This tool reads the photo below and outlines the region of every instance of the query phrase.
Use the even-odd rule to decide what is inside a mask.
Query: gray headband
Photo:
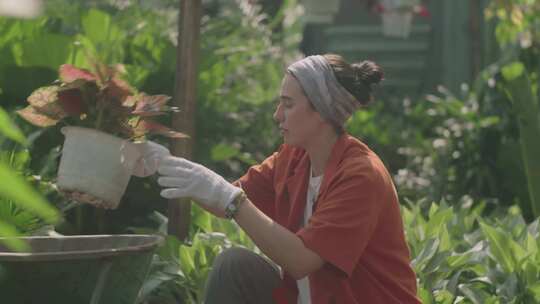
[[[342,127],[347,120],[361,105],[352,94],[351,94],[337,81],[332,68],[325,58],[319,55],[307,57],[290,65],[287,69],[299,82],[309,100],[320,115],[335,126]]]

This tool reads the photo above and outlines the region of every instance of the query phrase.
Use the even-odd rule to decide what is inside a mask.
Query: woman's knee
[[[226,249],[216,257],[213,267],[219,269],[226,269],[228,273],[235,270],[239,270],[249,265],[250,261],[254,261],[257,257],[256,258],[256,254],[244,248],[236,247]]]
[[[206,288],[206,303],[272,303],[272,298],[271,294],[273,289],[278,286],[280,280],[279,271],[272,263],[255,253],[246,249],[235,247],[223,251],[214,261],[213,267],[208,280]]]
[[[265,276],[275,277],[279,279],[279,271],[275,265],[257,254],[247,249],[239,247],[233,247],[225,250],[216,258],[213,265],[214,269],[220,273],[220,276],[234,277],[233,279],[239,279],[245,277],[251,277],[260,275]]]

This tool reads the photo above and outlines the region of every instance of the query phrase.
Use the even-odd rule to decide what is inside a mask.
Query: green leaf
[[[497,288],[499,295],[506,296],[507,299],[513,299],[517,298],[518,288],[518,279],[516,273],[513,273],[508,276],[507,277],[503,284],[498,285],[498,288]]]
[[[232,146],[224,144],[219,144],[215,146],[214,146],[211,151],[211,156],[212,160],[217,161],[222,161],[227,160],[236,156],[239,154],[239,150],[236,148]]]
[[[441,226],[440,235],[440,241],[441,239],[440,245],[440,249],[443,250],[448,250],[452,249],[453,245],[447,227],[444,225]]]
[[[481,117],[480,123],[480,127],[485,128],[486,128],[499,124],[501,119],[499,117],[495,116],[490,116],[482,118]]]
[[[484,253],[485,248],[483,241],[476,244],[470,249],[465,252],[461,253],[455,253],[448,258],[448,263],[450,267],[455,269],[460,268],[481,258]]]
[[[58,211],[53,207],[43,198],[20,176],[14,172],[11,168],[0,162],[0,188],[0,196],[13,201],[20,207],[25,209],[43,218],[47,222],[53,224],[57,223],[60,217]]]
[[[10,151],[8,150],[0,152],[0,162],[4,162],[4,163],[9,165],[14,171],[18,172],[22,172],[27,169],[30,159],[30,155],[28,149],[20,150],[14,149]]]
[[[516,79],[521,76],[524,72],[525,70],[525,66],[520,62],[513,62],[503,67],[501,71],[503,76],[507,81],[511,81]]]
[[[20,233],[12,226],[1,221],[0,222],[0,237],[4,237],[0,241],[6,245],[9,249],[17,251],[28,251],[29,249],[28,244],[21,240],[16,238]]]
[[[418,271],[422,271],[423,269],[422,265],[428,263],[431,258],[437,253],[439,244],[439,239],[435,238],[431,238],[426,242],[425,246],[419,254],[412,262],[417,272]]]
[[[452,208],[444,208],[442,207],[438,208],[434,208],[433,205],[430,209],[430,216],[425,229],[427,233],[427,237],[437,237],[442,236],[441,241],[444,241],[444,246],[448,246],[447,239],[444,239],[444,233],[443,229],[448,222],[454,217],[454,213]],[[445,247],[442,249],[446,249],[449,247]]]
[[[182,244],[176,237],[171,235],[167,235],[166,240],[164,246],[160,248],[160,255],[161,255],[167,256],[167,258],[172,259],[176,258],[177,256],[178,247]]]
[[[183,245],[178,248],[179,265],[180,264],[184,273],[189,274],[197,270],[195,267],[195,263],[193,257],[194,252],[193,248]]]
[[[191,211],[192,215],[192,220],[193,224],[197,226],[206,232],[211,232],[212,230],[212,217],[208,212],[201,208],[196,204],[194,204]]]
[[[527,261],[524,263],[523,270],[523,278],[524,278],[526,282],[524,283],[527,285],[532,284],[538,282],[539,278],[539,266],[533,261]]]
[[[533,296],[536,302],[540,302],[540,282],[536,282],[526,287],[529,292],[532,293]]]
[[[446,287],[448,290],[450,292],[455,295],[457,294],[458,283],[460,278],[461,274],[464,270],[459,270],[451,277],[446,286]]]
[[[24,234],[33,231],[40,228],[44,225],[40,218],[34,214],[28,211],[16,206],[14,202],[4,199],[0,199],[0,220],[14,227],[18,231]]]
[[[71,56],[73,51],[73,38],[69,36],[52,33],[45,33],[30,40],[26,40],[21,43],[15,44],[13,48],[17,63],[21,66],[31,66],[48,67],[56,71],[61,64],[66,63]]]
[[[433,296],[431,292],[425,289],[420,286],[418,290],[418,295],[420,299],[423,304],[430,304],[434,303]]]
[[[433,273],[439,272],[441,268],[446,264],[445,262],[450,254],[449,252],[445,251],[441,252],[438,252],[430,259],[426,265],[423,270],[424,274]]]
[[[536,240],[532,234],[528,233],[527,232],[526,243],[526,250],[528,254],[532,255],[536,255],[538,251],[538,246]]]
[[[95,55],[97,55],[106,63],[111,63],[122,62],[124,59],[124,48],[122,44],[124,41],[124,33],[116,26],[114,24],[110,15],[102,11],[96,9],[92,9],[84,16],[83,16],[81,21],[84,33],[89,39],[95,47],[96,51]]]
[[[462,284],[458,286],[459,290],[473,303],[476,304],[485,304],[485,298],[482,292],[479,290],[473,288],[472,289],[470,285]]]
[[[445,304],[451,304],[453,303],[454,295],[450,292],[447,290],[436,290],[438,291],[434,294],[436,303]]]
[[[96,9],[90,9],[86,15],[82,17],[81,23],[84,31],[85,35],[89,38],[95,43],[105,42],[109,40],[111,28],[112,27],[111,16],[104,12]]]
[[[499,263],[502,267],[507,273],[513,273],[516,267],[516,261],[513,256],[511,250],[508,246],[512,241],[507,234],[482,222],[479,223],[484,234],[487,238],[490,246],[490,251],[493,255],[497,263]]]
[[[9,115],[4,109],[0,107],[0,133],[5,135],[7,137],[23,145],[26,145],[26,139],[24,135],[17,126],[13,123],[9,117]]]
[[[149,274],[148,278],[146,278],[140,290],[138,295],[138,299],[144,299],[154,292],[160,289],[161,286],[176,279],[176,276],[160,271],[159,271]],[[139,300],[135,303],[146,303]]]

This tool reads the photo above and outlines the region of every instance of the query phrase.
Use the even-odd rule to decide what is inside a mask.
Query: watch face
[[[232,219],[238,211],[239,207],[243,200],[244,199],[246,198],[245,194],[242,194],[237,197],[230,203],[225,207],[225,215],[228,219]]]
[[[230,219],[231,218],[233,217],[236,211],[236,206],[232,203],[231,203],[226,207],[225,211],[226,217]]]

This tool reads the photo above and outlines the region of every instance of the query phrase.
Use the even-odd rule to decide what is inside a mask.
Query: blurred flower
[[[23,18],[32,18],[36,17],[41,14],[42,10],[42,2],[39,0],[0,0],[0,15]]]

